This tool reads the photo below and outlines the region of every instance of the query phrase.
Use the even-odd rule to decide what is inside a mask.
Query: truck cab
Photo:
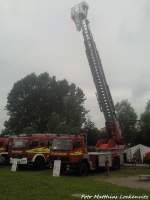
[[[15,159],[17,160],[17,164],[21,166],[22,165],[31,166],[35,169],[42,169],[48,164],[49,156],[50,151],[49,150],[50,145],[51,147],[52,141],[55,136],[54,134],[34,134],[32,135],[23,135],[15,137],[12,140],[10,155],[11,155],[10,162],[11,163],[13,163],[14,158]]]
[[[61,135],[63,136],[58,136],[53,140],[52,147],[50,153],[50,166],[52,169],[55,160],[61,160],[61,171],[62,173],[66,173],[70,171],[84,173],[79,171],[83,170],[81,169],[81,165],[82,165],[82,169],[83,167],[86,174],[87,172],[89,167],[88,164],[86,157],[87,153],[87,149],[84,136],[80,135]],[[85,164],[81,164],[81,163],[83,163]]]

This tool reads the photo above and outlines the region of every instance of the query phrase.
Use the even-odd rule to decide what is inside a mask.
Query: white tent
[[[143,163],[143,158],[145,154],[145,153],[150,152],[150,147],[142,145],[143,144],[138,144],[138,145],[131,147],[125,150],[124,152],[126,156],[126,161],[128,162],[132,162],[133,158],[133,156],[136,156],[137,162],[142,163]]]

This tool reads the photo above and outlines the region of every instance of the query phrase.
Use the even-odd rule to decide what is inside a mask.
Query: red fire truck
[[[9,156],[8,151],[10,138],[7,136],[0,136],[0,164],[4,164],[9,163]]]
[[[50,153],[50,167],[53,168],[54,161],[57,160],[61,160],[61,172],[64,173],[70,172],[74,172],[79,175],[87,175],[90,170],[96,170],[101,168],[105,168],[106,160],[108,160],[110,168],[117,169],[123,164],[123,150],[120,145],[120,150],[117,146],[117,148],[109,148],[102,150],[102,148],[99,152],[96,148],[97,147],[90,149],[91,148],[86,145],[86,140],[85,136],[81,135],[61,135],[54,139]]]
[[[50,159],[52,164],[54,160],[59,159],[62,161],[62,170],[66,170],[72,168],[76,168],[79,175],[86,175],[89,169],[93,170],[104,166],[109,163],[109,167],[115,168],[119,168],[123,161],[123,150],[124,146],[122,140],[121,131],[118,120],[116,115],[115,108],[111,94],[106,79],[104,72],[99,54],[94,41],[92,33],[89,26],[89,20],[87,19],[88,7],[87,2],[83,2],[74,6],[71,11],[71,16],[75,24],[78,31],[82,31],[85,47],[87,57],[90,68],[97,93],[97,98],[100,110],[103,112],[105,120],[106,129],[110,137],[106,140],[99,140],[96,145],[95,149],[92,151],[88,151],[88,150],[83,137],[79,136],[68,136],[56,138],[53,142]]]
[[[14,137],[11,142],[11,148],[10,153],[11,157],[10,159],[10,163],[13,163],[14,158],[16,161],[17,159],[17,165],[26,165],[34,167],[34,169],[42,169],[48,164],[50,147],[52,143],[52,141],[56,136],[53,134],[34,134],[30,135],[23,135]]]

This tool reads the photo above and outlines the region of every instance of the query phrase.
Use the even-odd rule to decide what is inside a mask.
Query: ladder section
[[[99,105],[100,109],[104,114],[105,119],[107,123],[110,123],[116,120],[116,116],[115,111],[114,104],[112,100],[112,96],[111,96],[109,88],[107,84],[105,76],[101,62],[93,37],[89,28],[89,23],[87,19],[83,20],[82,20],[81,24],[84,40],[86,51],[86,53],[90,67],[95,85],[97,92],[97,98]]]

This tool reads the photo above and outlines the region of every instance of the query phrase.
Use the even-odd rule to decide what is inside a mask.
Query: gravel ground
[[[106,178],[102,180],[105,180],[107,182],[109,182],[116,185],[129,187],[130,188],[138,188],[150,191],[150,180],[148,181],[149,180],[145,181],[147,180],[143,181],[140,181],[138,176],[122,177],[113,177],[109,176],[111,177],[106,177]]]

